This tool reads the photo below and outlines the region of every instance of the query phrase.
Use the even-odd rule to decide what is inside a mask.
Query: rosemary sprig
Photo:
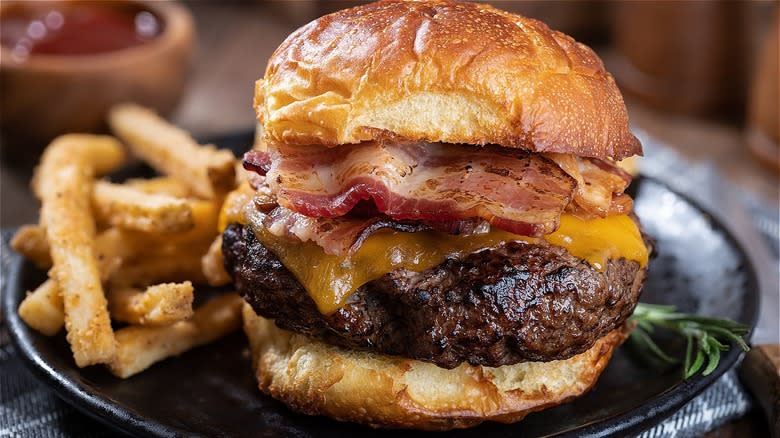
[[[687,344],[683,367],[684,379],[688,379],[701,371],[704,376],[708,375],[717,367],[722,352],[729,349],[728,340],[732,341],[745,351],[750,349],[742,338],[750,332],[748,326],[729,320],[681,313],[677,313],[674,306],[659,305],[639,303],[630,319],[636,322],[637,326],[631,334],[631,340],[641,348],[653,354],[664,363],[671,364],[679,363],[679,360],[667,354],[653,341],[650,335],[653,331],[655,326],[660,326],[680,334],[686,338]]]

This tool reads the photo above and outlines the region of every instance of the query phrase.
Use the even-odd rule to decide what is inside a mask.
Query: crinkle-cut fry
[[[169,176],[162,176],[147,179],[143,178],[135,178],[127,180],[123,183],[129,186],[144,193],[166,195],[178,198],[188,198],[191,194],[189,187],[177,179]]]
[[[111,373],[122,378],[127,378],[166,358],[180,354],[197,346],[209,343],[238,329],[241,324],[241,310],[243,301],[236,293],[230,293],[211,300],[195,310],[193,317],[188,320],[161,327],[130,326],[117,331],[117,353],[109,366]]]
[[[94,185],[92,196],[92,207],[97,221],[104,224],[146,232],[179,232],[191,229],[194,225],[192,211],[188,202],[184,199],[158,194],[149,194],[129,186],[102,181],[97,181]]]
[[[64,306],[62,297],[56,281],[49,279],[31,292],[29,292],[18,308],[19,315],[24,322],[34,329],[47,336],[52,336],[58,333],[64,325],[65,321]]]
[[[112,137],[84,135],[67,135],[56,138],[42,154],[41,163],[36,171],[36,191],[42,202],[40,218],[45,227],[53,265],[49,275],[57,281],[63,297],[67,335],[76,364],[80,367],[112,361],[116,349],[114,335],[110,322],[106,299],[102,288],[95,248],[95,225],[90,206],[93,179],[96,172],[110,168],[108,157],[122,157],[121,145]]]
[[[48,241],[46,239],[46,231],[41,227],[37,225],[23,225],[18,230],[13,237],[10,243],[11,247],[25,258],[31,261],[38,267],[42,269],[49,269],[52,263]]]
[[[207,199],[216,199],[231,190],[235,183],[235,158],[230,150],[217,150],[213,145],[199,146],[188,133],[170,124],[148,109],[132,104],[120,104],[111,109],[109,116],[109,123],[113,131],[128,144],[132,153],[145,161],[160,172],[174,177],[188,185],[194,195]]]
[[[108,293],[109,309],[112,319],[132,324],[152,326],[167,325],[190,318],[193,314],[192,305],[194,297],[192,282],[186,281],[181,283],[166,283],[150,286],[144,291],[129,287],[122,287],[112,288]]]
[[[224,260],[222,250],[222,237],[220,234],[210,246],[207,253],[203,256],[201,261],[202,265],[202,270],[210,286],[220,286],[228,284],[231,282],[231,278],[226,271],[224,265]]]

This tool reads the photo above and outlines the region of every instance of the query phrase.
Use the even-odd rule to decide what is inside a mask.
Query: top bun
[[[327,146],[360,142],[391,136],[411,140],[484,145],[495,144],[541,152],[559,152],[591,157],[620,159],[641,153],[641,143],[630,133],[625,105],[613,79],[595,53],[588,47],[538,21],[499,10],[487,5],[444,1],[383,1],[347,9],[319,18],[291,34],[271,56],[264,79],[258,81],[255,93],[255,108],[269,142],[292,144],[319,144]]]

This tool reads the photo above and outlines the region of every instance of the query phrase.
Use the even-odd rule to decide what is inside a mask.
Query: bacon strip
[[[263,216],[263,227],[273,235],[296,238],[301,241],[312,241],[322,248],[327,254],[338,255],[351,254],[358,250],[367,237],[377,231],[384,229],[406,232],[414,232],[430,230],[428,225],[421,223],[401,223],[382,216],[365,219],[350,217],[326,218],[311,218],[282,207],[278,207]]]
[[[253,202],[256,214],[251,215],[256,224],[274,235],[292,238],[302,241],[312,241],[322,248],[327,254],[342,255],[354,254],[368,237],[379,230],[387,229],[409,233],[433,230],[463,236],[486,233],[491,230],[489,224],[481,220],[467,220],[441,223],[407,222],[398,222],[376,212],[361,216],[351,215],[334,218],[311,218],[279,206],[270,191],[264,176],[253,174],[252,185],[256,192]]]
[[[483,147],[422,143],[390,143],[368,142],[355,145],[345,145],[333,148],[285,146],[267,151],[251,151],[245,155],[245,168],[266,174],[267,181],[282,207],[309,217],[337,217],[345,215],[361,200],[372,200],[380,212],[397,221],[419,220],[431,223],[445,223],[467,219],[480,218],[499,228],[524,236],[542,236],[557,229],[560,216],[572,198],[576,181],[552,162],[538,154],[498,147]]]
[[[581,216],[592,217],[604,217],[614,214],[625,214],[631,211],[632,202],[629,196],[622,194],[631,182],[632,176],[614,164],[604,160],[576,156],[568,154],[546,153],[545,156],[553,161],[570,176],[578,182],[572,203],[567,210]]]

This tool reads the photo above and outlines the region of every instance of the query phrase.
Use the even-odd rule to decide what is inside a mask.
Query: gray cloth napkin
[[[647,155],[642,164],[642,172],[665,181],[675,189],[692,197],[722,217],[748,246],[762,276],[762,309],[771,308],[762,314],[754,341],[778,343],[776,330],[777,308],[778,243],[780,239],[776,209],[768,208],[746,193],[735,194],[723,184],[710,166],[690,166],[673,151],[640,134]],[[10,344],[2,316],[0,314],[0,437],[108,437],[116,434],[59,399],[46,387],[34,379]],[[656,426],[642,433],[640,438],[677,437],[697,437],[743,415],[752,407],[751,399],[736,377],[735,371],[731,370],[680,410]],[[0,294],[5,293],[5,279],[14,254],[7,244],[11,233],[3,232],[0,247]],[[756,228],[763,234],[762,238],[757,237]]]

